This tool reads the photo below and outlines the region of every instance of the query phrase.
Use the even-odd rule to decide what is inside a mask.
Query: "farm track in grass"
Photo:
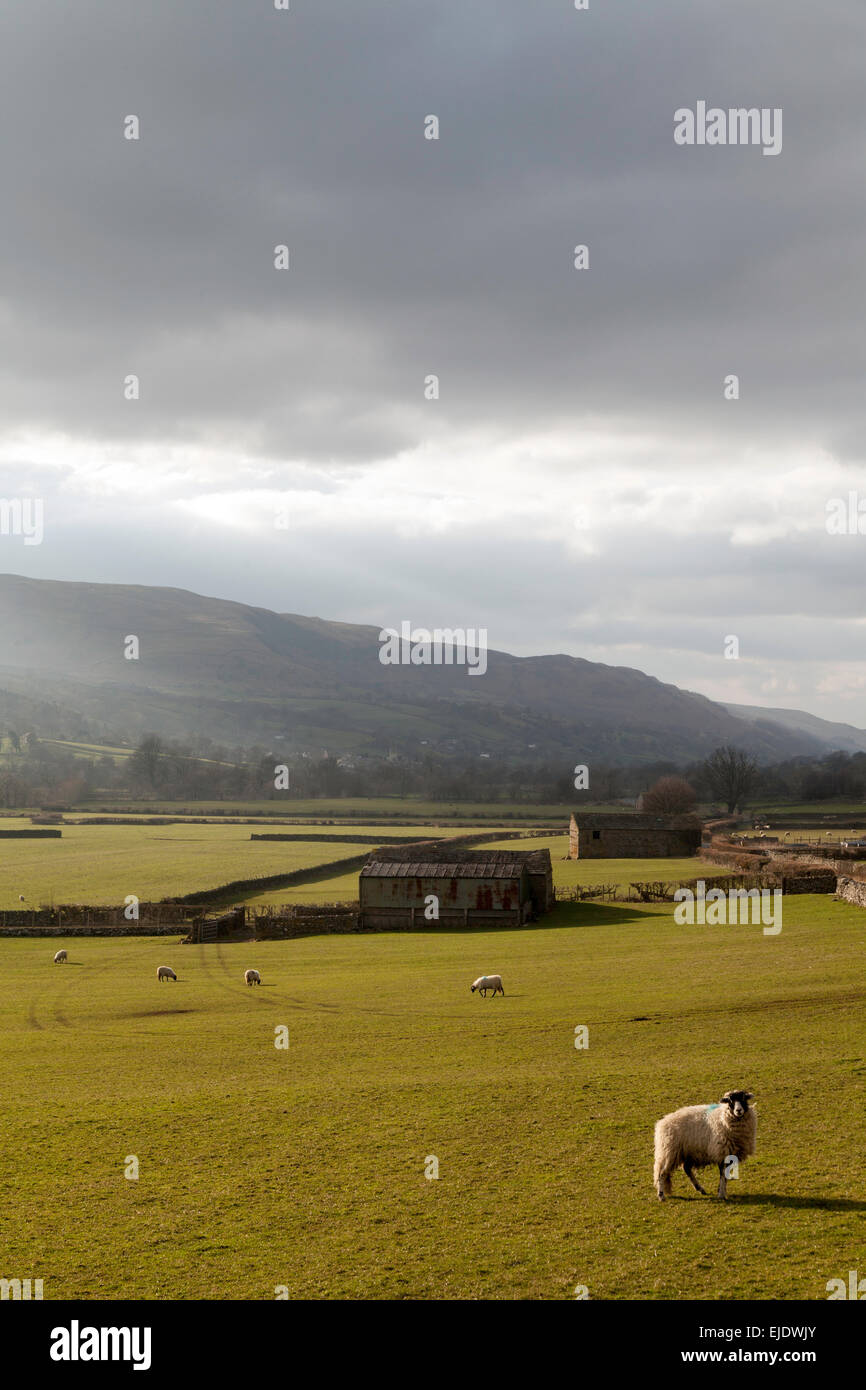
[[[45,1279],[45,1298],[271,1299],[282,1283],[294,1298],[571,1299],[580,1283],[597,1299],[826,1298],[826,1280],[866,1266],[866,1193],[862,1133],[866,1040],[863,975],[866,913],[850,905],[805,895],[786,901],[783,931],[770,939],[757,927],[679,927],[663,905],[568,904],[535,927],[506,931],[388,933],[193,947],[165,938],[0,941],[0,1060],[4,1138],[0,1154],[0,1247],[3,1265]],[[759,1112],[758,1153],[742,1166],[728,1205],[692,1193],[681,1173],[674,1176],[676,1200],[658,1204],[651,1186],[653,1124],[678,1104],[714,1100],[734,1084],[754,1089]],[[506,998],[480,1000],[467,986],[483,970],[503,973]],[[178,984],[156,984],[159,963],[177,968]],[[52,955],[62,943],[80,965],[53,966]],[[250,989],[242,980],[247,965],[262,971],[263,986]],[[139,1181],[122,1177],[130,1153],[139,1158]],[[273,1047],[278,1024],[289,1027],[289,1050]],[[429,1155],[439,1158],[439,1180],[423,1177]],[[589,1028],[588,1049],[573,1046],[578,1024]]]

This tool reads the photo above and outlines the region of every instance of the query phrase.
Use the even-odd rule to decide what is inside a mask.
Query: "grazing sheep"
[[[680,1165],[696,1191],[707,1195],[693,1174],[693,1169],[714,1164],[718,1165],[720,1176],[718,1196],[726,1200],[727,1178],[725,1172],[725,1161],[730,1157],[742,1160],[755,1153],[757,1115],[748,1103],[753,1097],[751,1092],[734,1090],[726,1092],[719,1103],[684,1107],[663,1117],[655,1126],[654,1183],[660,1201],[672,1193],[671,1174]]]
[[[170,967],[164,966],[159,966],[157,970],[157,978],[159,982],[170,980],[177,981],[176,973]]]
[[[68,961],[68,954],[66,949],[59,949],[54,956],[54,963],[62,963]]]
[[[250,986],[256,984],[261,985],[261,977],[259,972],[254,969],[247,969],[244,975],[245,983]]]
[[[471,986],[471,992],[478,990],[481,995],[486,998],[487,989],[492,990],[494,998],[498,991],[504,996],[504,991],[501,976],[497,975],[485,975],[478,978]]]

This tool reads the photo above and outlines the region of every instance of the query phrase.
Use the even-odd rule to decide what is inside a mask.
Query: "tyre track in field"
[[[256,988],[249,991],[249,987],[243,986],[251,993],[255,995],[256,1004],[266,1007],[277,1008],[287,1003],[300,1010],[328,1009],[330,1006],[312,1004],[283,995],[273,997],[267,994],[262,996]],[[226,960],[220,942],[215,942],[215,948],[218,963],[225,979],[224,986],[230,993],[235,994],[235,986],[229,983],[229,977],[233,975]]]
[[[50,1008],[55,1026],[73,1031],[103,1033],[111,1025],[97,1022],[86,1025],[68,1018],[64,1010],[65,996],[76,983],[73,977],[60,979],[50,991],[42,990],[31,999],[26,1024],[29,1031],[52,1031],[49,1023],[42,1021]],[[391,1017],[401,1017],[400,1011],[387,1010],[361,1005],[344,1005],[289,996],[281,993],[276,996],[249,990],[256,1004],[273,1010],[288,1006],[294,1011],[336,1015],[363,1013]],[[198,965],[207,983],[236,999],[242,984],[242,977],[234,984],[234,968],[230,967],[219,942],[212,947],[200,943],[194,962],[188,958],[190,966]],[[108,958],[87,966],[88,976],[100,975],[117,967],[118,957],[123,958],[123,952],[115,949]],[[152,1010],[136,1013],[120,1012],[110,1016],[114,1020],[150,1017]],[[188,969],[180,978],[179,983],[191,982],[193,977]],[[202,1011],[194,1008],[171,1010],[172,1014]],[[219,969],[214,971],[210,957],[214,950]],[[71,962],[72,969],[84,968]]]
[[[254,994],[256,1002],[262,1006],[276,1008],[287,1004],[300,1011],[324,1012],[328,1014],[341,1011],[339,1005],[302,1000],[282,994],[275,997],[260,993],[258,989],[248,991]],[[214,983],[218,983],[232,995],[236,995],[236,986],[228,982],[235,972],[229,966],[220,943],[215,942],[214,949],[224,980],[216,979]],[[201,946],[202,952],[207,952],[207,946]]]
[[[400,1011],[380,1009],[369,1006],[355,1005],[342,1006],[337,1004],[297,999],[295,996],[281,995],[276,998],[263,997],[256,989],[256,999],[263,1005],[272,1005],[276,1007],[282,1002],[288,1003],[298,1010],[324,1012],[330,1014],[368,1013],[388,1017],[403,1017]],[[224,957],[221,945],[218,941],[214,944],[218,961],[223,973],[227,978],[225,987],[234,994],[234,986],[227,982],[229,976],[233,974]],[[206,951],[206,947],[202,945],[201,950]]]
[[[232,994],[236,992],[228,982],[229,970],[221,958],[221,950],[218,942],[213,944],[216,950],[219,963],[222,968],[222,973],[225,978],[220,978],[211,972],[210,963],[208,959],[208,945],[204,943],[199,944],[198,951],[198,960],[209,983],[218,986],[226,992]]]
[[[32,1030],[45,1031],[46,1027],[37,1013],[37,1004],[42,1011],[44,999],[44,1010],[51,1010],[54,1022],[61,1027],[76,1031],[100,1031],[91,1029],[83,1029],[80,1023],[70,1021],[60,1006],[65,1002],[63,997],[75,984],[75,975],[56,977],[56,983],[50,990],[44,989],[38,993],[31,999],[27,1021],[28,1028]],[[87,967],[89,975],[100,974],[112,966],[114,960],[110,959]],[[70,966],[74,970],[84,968],[83,963],[68,962],[65,966],[56,968],[67,970]]]
[[[56,979],[56,984],[50,990],[42,989],[31,999],[26,1023],[29,1030],[52,1031],[50,1025],[42,1020],[50,1008],[55,1025],[75,1032],[102,1033],[111,1029],[109,1020],[123,1020],[128,1018],[149,1016],[149,1011],[141,1014],[118,1013],[106,1016],[104,1021],[97,1020],[87,1023],[69,1019],[64,1011],[65,997],[76,983],[74,974]],[[88,977],[101,976],[107,971],[118,969],[118,961],[124,961],[124,951],[115,947],[106,959],[88,963],[69,961],[63,970],[86,969]],[[171,1012],[188,1012],[188,1010],[179,1010]]]

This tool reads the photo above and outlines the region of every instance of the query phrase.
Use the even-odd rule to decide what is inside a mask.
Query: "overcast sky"
[[[863,0],[591,1],[587,12],[561,0],[292,0],[288,14],[268,0],[34,0],[6,9],[0,24],[0,497],[44,500],[44,541],[0,534],[0,569],[36,577],[178,586],[284,611],[384,625],[487,627],[490,646],[525,654],[564,652],[640,670],[718,699],[793,707],[866,726],[865,536],[827,534],[827,501],[866,493],[863,292],[866,12]],[[674,111],[697,105],[782,109],[782,147],[676,145]],[[140,400],[124,400],[124,377],[140,377]],[[289,245],[290,269],[274,269],[276,245]],[[589,269],[573,268],[575,245],[589,246]],[[727,374],[739,376],[739,400],[724,398]],[[140,139],[124,139],[126,116],[139,117]],[[738,636],[740,659],[724,659],[725,637]],[[424,399],[427,375],[439,376],[439,400]],[[424,139],[427,116],[439,117],[439,140]]]

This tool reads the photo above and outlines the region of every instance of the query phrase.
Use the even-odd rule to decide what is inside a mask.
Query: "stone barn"
[[[459,851],[428,842],[406,846],[388,847],[371,852],[359,878],[359,927],[374,930],[405,929],[430,925],[450,926],[520,926],[550,909],[555,900],[549,851]],[[432,897],[437,902],[438,918],[427,918],[424,911]]]
[[[690,816],[653,816],[645,813],[601,814],[587,814],[576,812],[571,815],[569,833],[569,857],[573,859],[600,858],[646,858],[687,857],[695,854],[700,849],[702,833],[700,822]]]

